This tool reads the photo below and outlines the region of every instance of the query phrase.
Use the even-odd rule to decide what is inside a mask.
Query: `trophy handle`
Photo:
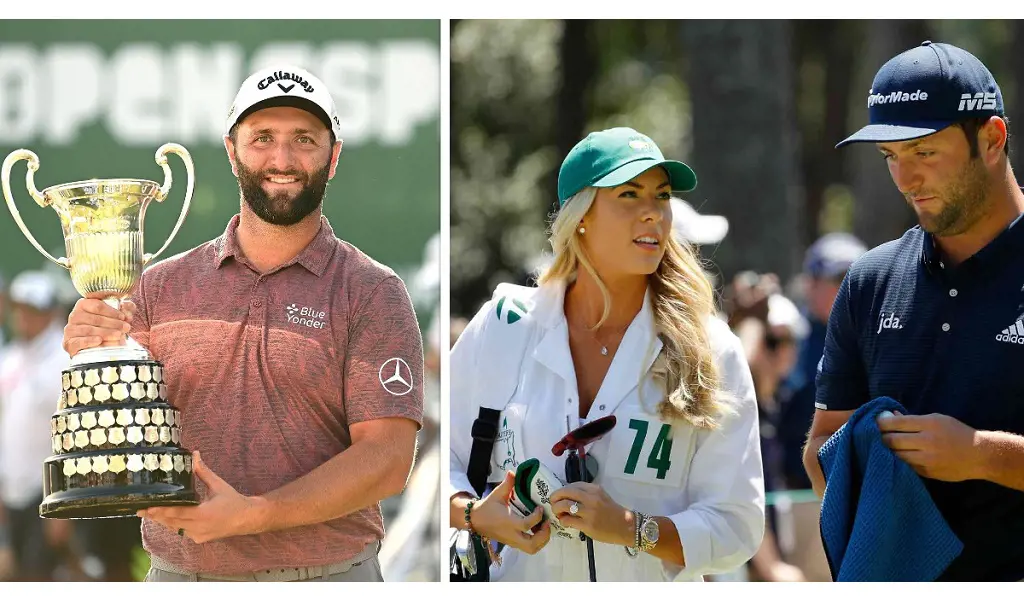
[[[173,240],[187,215],[194,189],[194,166],[190,154],[183,146],[173,143],[166,143],[157,150],[155,158],[157,164],[162,167],[164,174],[164,183],[156,197],[157,202],[161,202],[167,198],[172,184],[172,175],[166,156],[169,152],[176,154],[183,160],[187,174],[187,182],[184,203],[178,219],[170,235],[160,249],[151,254],[145,253],[143,257],[143,265],[148,264],[163,252]]]
[[[70,269],[70,264],[67,258],[63,257],[59,259],[55,258],[40,245],[24,223],[14,202],[9,183],[11,170],[14,164],[20,160],[27,160],[26,185],[30,195],[40,207],[46,207],[50,204],[49,200],[36,189],[34,182],[34,173],[39,167],[39,161],[37,155],[30,150],[21,149],[11,152],[4,160],[0,174],[3,192],[7,205],[19,228],[34,247],[50,261],[66,269]]]

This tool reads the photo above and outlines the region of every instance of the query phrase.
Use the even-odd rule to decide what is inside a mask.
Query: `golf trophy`
[[[110,342],[78,352],[62,375],[62,391],[50,427],[53,455],[44,461],[44,499],[38,510],[42,517],[68,519],[134,516],[139,509],[155,506],[198,504],[193,479],[191,453],[180,445],[181,414],[168,403],[165,368],[129,336],[123,342]],[[6,204],[25,237],[47,259],[69,270],[74,287],[84,297],[100,299],[116,309],[130,296],[140,280],[144,267],[168,248],[186,217],[195,185],[192,158],[183,146],[167,143],[156,151],[156,163],[163,169],[164,184],[138,179],[95,179],[57,185],[38,191],[34,183],[34,173],[39,167],[38,155],[21,148],[5,158],[0,175]],[[56,259],[43,248],[26,227],[13,200],[9,181],[12,167],[20,160],[27,160],[26,184],[30,195],[40,207],[51,206],[59,215],[68,257]],[[155,254],[144,253],[143,223],[148,204],[165,200],[173,182],[166,154],[175,153],[184,161],[188,177],[183,208],[169,238]]]

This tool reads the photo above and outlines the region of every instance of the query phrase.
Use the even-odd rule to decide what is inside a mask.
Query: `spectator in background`
[[[10,543],[10,538],[9,527],[2,506],[2,502],[0,502],[0,582],[8,579],[14,568],[14,558]],[[4,346],[5,337],[2,325],[5,318],[5,309],[6,283],[2,275],[0,275],[0,357],[2,357]]]
[[[718,244],[723,240],[729,230],[729,224],[725,217],[717,215],[700,214],[690,203],[672,196],[671,201],[673,220],[672,228],[678,239],[698,246]]]
[[[468,324],[468,320],[464,317],[455,317],[453,316],[450,321],[449,345],[449,349],[453,346]]]
[[[135,516],[108,519],[86,519],[75,522],[73,543],[77,554],[82,555],[80,569],[86,577],[91,580],[114,582],[136,581],[132,571],[133,554],[142,551],[141,528],[141,519]]]
[[[12,339],[0,358],[0,493],[14,561],[12,579],[32,581],[52,580],[55,569],[70,546],[71,522],[66,520],[43,520],[37,512],[42,499],[42,465],[52,452],[49,434],[49,421],[56,409],[61,390],[61,372],[70,362],[62,347],[63,330],[56,285],[51,277],[39,271],[25,271],[12,280],[9,293]]]
[[[2,355],[5,346],[6,338],[2,325],[6,318],[6,299],[7,297],[6,282],[2,274],[0,274],[0,355]]]
[[[425,447],[431,445],[440,433],[440,397],[441,355],[442,351],[447,351],[447,347],[441,340],[441,313],[439,305],[434,311],[426,331],[424,338],[424,421],[421,433],[418,437],[418,447]]]
[[[699,213],[692,205],[685,201],[673,196],[670,201],[673,215],[672,231],[676,238],[693,246],[695,251],[699,253],[702,246],[716,245],[722,242],[728,232],[729,226],[728,220],[724,216]],[[717,267],[705,256],[701,256],[710,281],[713,287],[717,288],[720,277]]]
[[[805,315],[810,325],[810,330],[800,347],[796,366],[784,383],[780,399],[778,438],[783,454],[783,469],[788,489],[809,489],[811,485],[802,462],[803,447],[814,415],[815,377],[818,363],[823,353],[828,318],[841,283],[851,264],[868,249],[858,238],[846,233],[829,233],[818,239],[805,253],[803,272],[805,301]]]
[[[781,383],[797,362],[798,346],[808,333],[809,325],[794,303],[782,295],[776,275],[742,272],[736,276],[726,292],[727,320],[743,345],[750,368],[757,400],[760,438],[766,493],[786,489],[783,467],[783,449],[777,436],[779,425],[778,391]],[[767,526],[761,546],[748,565],[750,579],[762,581],[804,581],[805,577],[801,569],[785,560],[776,540],[774,509],[770,505],[766,509]]]

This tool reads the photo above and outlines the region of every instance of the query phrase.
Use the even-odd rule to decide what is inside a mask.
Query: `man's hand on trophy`
[[[164,507],[154,507],[138,511],[137,516],[155,521],[164,527],[197,543],[203,543],[229,537],[259,533],[263,530],[261,503],[259,498],[242,495],[212,471],[203,461],[199,452],[194,452],[193,473],[201,479],[208,489],[206,497],[198,506]]]
[[[64,329],[63,347],[71,357],[84,349],[107,345],[124,344],[136,307],[130,300],[122,302],[120,312],[99,299],[82,298],[77,301],[69,316],[67,325]]]

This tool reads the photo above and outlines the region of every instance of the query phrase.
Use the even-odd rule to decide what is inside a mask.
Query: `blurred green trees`
[[[1024,90],[1017,94],[1017,81],[1024,81],[1024,25],[1016,21],[827,21],[663,21],[453,21],[451,31],[451,305],[453,315],[472,315],[499,281],[527,282],[547,250],[546,219],[555,207],[557,170],[563,156],[587,131],[628,124],[654,138],[668,158],[679,158],[696,169],[699,188],[683,197],[702,212],[725,215],[731,228],[723,244],[701,250],[726,279],[742,268],[777,272],[784,280],[798,273],[803,251],[818,235],[835,230],[852,231],[872,246],[899,236],[916,221],[891,181],[877,150],[866,144],[835,151],[834,144],[868,121],[865,98],[875,71],[890,57],[927,39],[957,44],[976,54],[994,73],[1001,86],[1014,135],[1013,117],[1024,109]]]

